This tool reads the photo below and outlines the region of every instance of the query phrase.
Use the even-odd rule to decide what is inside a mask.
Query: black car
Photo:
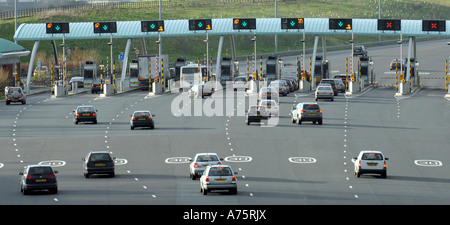
[[[154,124],[153,117],[156,115],[152,115],[150,111],[135,111],[131,117],[130,122],[131,130],[132,130],[136,127],[149,127],[152,129],[154,129]]]
[[[82,106],[78,106],[76,110],[73,111],[73,120],[75,124],[78,124],[80,122],[92,122],[95,124],[97,124],[97,110],[92,106],[88,105],[84,105]]]
[[[25,195],[31,191],[42,190],[47,190],[54,194],[58,193],[57,181],[56,176],[57,171],[53,171],[52,167],[48,165],[29,165],[25,167],[24,172],[19,172],[19,175],[21,175],[21,179],[20,183],[21,187],[21,192]]]
[[[94,93],[101,93],[102,89],[102,87],[101,89],[102,83],[99,81],[94,81],[91,88],[91,91],[92,95]]]
[[[87,154],[86,158],[82,159],[84,163],[83,167],[84,171],[84,176],[88,179],[90,175],[97,174],[107,174],[114,178],[115,174],[115,166],[114,159],[116,158],[111,156],[110,152],[106,151],[92,151]]]
[[[250,125],[251,122],[255,122],[262,123],[266,124],[268,120],[270,114],[267,110],[265,106],[260,106],[252,105],[254,106],[250,106],[248,111],[247,113],[246,124],[249,125]]]
[[[367,48],[366,48],[363,46],[354,46],[353,54],[356,55],[368,56],[367,55]]]

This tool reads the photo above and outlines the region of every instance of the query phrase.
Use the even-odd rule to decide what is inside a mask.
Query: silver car
[[[232,194],[237,194],[237,183],[236,174],[229,165],[213,165],[207,167],[200,179],[200,185],[202,194],[206,196],[208,192],[215,190],[228,190]]]
[[[206,168],[206,167],[211,165],[222,164],[221,160],[223,160],[215,153],[197,153],[194,158],[190,165],[190,177],[192,180],[196,180],[196,178],[201,176]]]
[[[354,157],[352,160],[354,164],[354,172],[355,176],[360,177],[360,175],[365,174],[379,174],[384,178],[388,177],[387,176],[387,169],[386,160],[388,160],[388,158],[384,157],[383,153],[380,151],[368,150],[364,150],[359,153],[358,157]]]
[[[284,96],[287,96],[285,95],[289,94],[289,87],[287,85],[286,81],[276,80],[270,83],[269,87],[275,88],[278,92],[280,94]]]
[[[329,99],[332,101],[334,101],[334,92],[331,86],[327,85],[321,85],[316,88],[315,95],[315,101],[317,101],[319,99]]]
[[[301,102],[303,103],[298,103],[293,109],[291,113],[292,117],[292,123],[297,123],[298,125],[302,124],[303,121],[312,121],[315,125],[317,121],[318,125],[322,125],[322,120],[323,114],[322,116],[322,111],[317,103],[313,102]]]
[[[271,117],[273,116],[278,117],[279,113],[279,107],[276,101],[274,100],[261,100],[259,104],[259,106],[263,106],[266,107],[267,111],[269,112]]]

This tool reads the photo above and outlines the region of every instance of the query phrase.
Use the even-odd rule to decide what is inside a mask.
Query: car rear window
[[[95,112],[95,109],[92,107],[79,107],[78,110],[78,112]]]
[[[331,87],[327,86],[320,86],[319,85],[318,90],[331,90]]]
[[[212,167],[210,170],[208,175],[211,176],[231,176],[232,174],[232,172],[230,168],[228,167]]]
[[[218,157],[215,155],[200,155],[202,156],[198,156],[197,161],[200,162],[216,161],[219,161]]]
[[[318,110],[320,109],[318,105],[316,104],[304,104],[303,109],[308,110]]]
[[[52,174],[53,172],[52,168],[50,167],[32,167],[30,168],[29,169],[28,174],[32,175],[45,174]]]
[[[112,160],[109,154],[107,153],[93,153],[89,158],[89,162],[107,161],[112,161]]]
[[[364,153],[362,157],[362,160],[383,160],[383,158],[382,154],[378,153]]]
[[[141,118],[148,117],[150,116],[150,113],[148,112],[137,112],[133,115],[137,118]]]

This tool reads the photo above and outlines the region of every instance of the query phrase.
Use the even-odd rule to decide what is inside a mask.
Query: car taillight
[[[205,182],[209,182],[209,176],[206,176]]]
[[[361,168],[361,160],[359,160],[359,162],[358,167]]]
[[[236,181],[236,177],[234,176],[232,176],[232,181]]]
[[[151,115],[150,117],[149,115],[148,119],[152,119]]]
[[[332,92],[331,90],[330,95],[333,94],[333,90]]]
[[[136,120],[136,117],[132,117],[132,120]]]
[[[301,110],[300,113],[306,113],[306,111],[305,110]]]
[[[79,113],[76,113],[76,116],[79,117],[80,116]]]
[[[27,174],[26,179],[33,179],[33,176],[29,175],[28,176]]]
[[[322,113],[322,110],[319,110],[316,112],[321,113]]]
[[[93,116],[96,116],[96,113],[93,113]]]
[[[50,173],[49,178],[55,178],[57,176],[55,174],[51,174]]]
[[[194,168],[198,168],[199,167],[198,163],[195,163],[194,166]]]
[[[319,91],[317,91],[316,94],[319,94]]]
[[[386,168],[387,167],[386,162],[385,160],[384,163],[383,168]]]

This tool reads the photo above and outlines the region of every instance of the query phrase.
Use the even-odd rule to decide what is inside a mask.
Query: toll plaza
[[[326,52],[326,35],[344,35],[349,37],[349,43],[352,47],[349,57],[348,72],[350,76],[348,93],[360,92],[362,83],[359,67],[367,62],[372,67],[378,66],[369,60],[354,58],[353,51],[355,36],[360,35],[393,36],[398,37],[399,55],[393,57],[406,58],[405,69],[402,65],[396,73],[397,95],[410,93],[414,84],[421,79],[417,78],[418,65],[415,60],[420,57],[416,50],[416,37],[422,36],[443,37],[450,37],[450,31],[446,28],[450,22],[445,20],[411,20],[377,19],[329,18],[222,18],[220,19],[170,20],[146,21],[125,21],[69,22],[26,24],[22,24],[17,30],[14,36],[15,41],[34,41],[27,77],[31,77],[32,67],[35,62],[36,53],[41,40],[51,40],[56,60],[58,58],[55,44],[55,40],[62,40],[60,47],[65,48],[64,44],[65,40],[90,39],[105,39],[113,50],[113,39],[127,39],[126,46],[114,46],[118,48],[124,48],[124,55],[122,63],[121,79],[117,84],[113,81],[106,84],[105,89],[111,85],[115,92],[124,91],[127,86],[125,79],[129,58],[131,39],[158,37],[157,44],[161,46],[163,38],[167,37],[190,36],[205,36],[204,44],[206,45],[207,59],[209,59],[208,50],[209,43],[208,36],[213,35],[220,36],[216,64],[216,80],[221,81],[220,70],[223,40],[224,36],[231,36],[231,43],[235,42],[233,37],[237,35],[246,35],[250,37],[248,42],[254,44],[253,62],[257,62],[257,35],[298,35],[300,41],[305,42],[305,35],[314,35],[314,46],[310,64],[310,72],[307,71],[307,58],[305,54],[300,57],[302,65],[297,75],[297,79],[303,88],[315,89],[318,80],[326,77],[327,73],[316,74],[316,70],[311,68],[317,61],[321,61],[322,65],[345,62],[333,62],[327,61]],[[259,76],[255,65],[252,71],[254,75],[252,80],[256,83],[253,90],[257,92]],[[322,57],[318,57],[318,48],[319,38],[322,38]],[[407,56],[403,56],[403,44],[406,40],[408,44]],[[112,62],[106,69],[115,76]],[[231,61],[237,61],[233,44]],[[157,81],[164,85],[164,74]],[[63,70],[63,85],[65,89],[64,68],[58,68]],[[162,47],[157,54],[162,55]],[[147,52],[144,45],[141,50]],[[209,68],[210,60],[206,60]],[[29,87],[29,79],[27,79],[27,87]],[[109,60],[113,61],[112,53]]]

